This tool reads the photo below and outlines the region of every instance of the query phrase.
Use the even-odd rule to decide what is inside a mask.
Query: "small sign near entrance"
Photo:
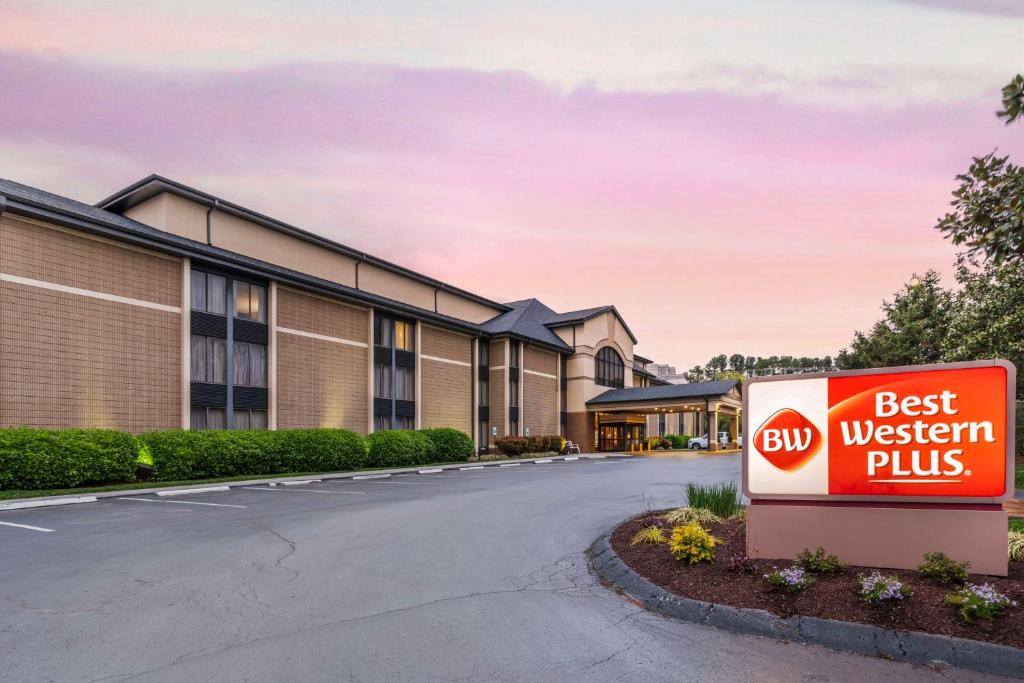
[[[970,363],[843,372],[751,380],[745,390],[744,433],[754,434],[744,450],[744,491],[750,498],[973,502],[995,503],[1013,497],[1013,474],[1015,366],[1005,361],[983,361]]]

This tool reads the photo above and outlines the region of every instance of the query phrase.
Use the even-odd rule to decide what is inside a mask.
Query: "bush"
[[[630,544],[631,546],[642,545],[655,545],[665,543],[669,540],[664,536],[664,531],[659,527],[654,525],[645,527],[640,530],[633,536]]]
[[[741,508],[737,487],[734,481],[722,484],[708,486],[691,483],[686,484],[686,499],[689,507],[702,508],[709,510],[719,517],[726,518],[736,515]]]
[[[685,435],[668,435],[667,437],[670,442],[673,449],[687,449],[690,437]]]
[[[681,507],[667,513],[665,516],[667,522],[674,525],[684,525],[692,522],[696,522],[702,525],[708,525],[721,523],[722,519],[708,510],[703,508]]]
[[[901,601],[910,594],[909,589],[900,582],[896,576],[885,576],[876,571],[868,576],[859,576],[861,584],[860,594],[866,602],[875,603]]]
[[[812,573],[842,573],[846,568],[836,555],[826,555],[824,547],[818,547],[813,554],[809,549],[804,549],[796,558],[796,565],[806,571]]]
[[[967,581],[969,562],[956,562],[940,551],[924,554],[924,561],[918,566],[917,570],[920,574],[941,584],[963,584]]]
[[[702,561],[714,561],[714,548],[720,541],[696,522],[691,522],[683,526],[673,527],[669,547],[670,553],[679,561],[685,560],[692,564]]]
[[[368,467],[401,467],[412,466],[424,462],[428,454],[424,452],[429,446],[429,440],[425,435],[407,430],[385,430],[372,433],[367,437],[368,445]]]
[[[429,456],[431,460],[439,462],[444,461],[466,461],[474,453],[475,448],[471,437],[459,430],[451,428],[426,429],[421,431],[431,441],[431,452]]]
[[[288,471],[288,459],[281,446],[284,439],[280,438],[281,433],[270,431],[224,431],[220,430],[198,431],[173,430],[145,434],[139,437],[140,442],[148,449],[153,461],[153,480],[162,481],[281,473]]]
[[[1013,561],[1024,563],[1024,531],[1008,531],[1008,558]]]
[[[495,440],[495,445],[499,452],[507,456],[513,457],[531,453],[560,452],[564,447],[564,438],[557,436],[505,437]]]
[[[0,489],[42,489],[67,488],[88,484],[105,484],[133,480],[137,467],[137,443],[132,435],[116,431],[83,429],[53,430],[26,428],[0,428]]]
[[[772,572],[764,576],[773,587],[791,592],[797,592],[802,590],[815,581],[805,570],[799,567],[789,567],[791,568],[779,570],[777,568]]]
[[[947,604],[958,606],[961,617],[966,622],[970,622],[977,618],[991,620],[1001,615],[1005,609],[1017,604],[1005,595],[997,592],[994,587],[989,584],[978,585],[969,584],[956,593],[947,595],[944,600]]]

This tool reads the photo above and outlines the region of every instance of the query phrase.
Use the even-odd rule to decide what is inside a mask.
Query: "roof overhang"
[[[639,342],[623,318],[614,305],[609,305],[592,311],[586,315],[575,318],[560,320],[556,322],[546,323],[545,326],[554,329],[561,327],[567,327],[583,323],[589,320],[612,311],[620,322],[634,344]]]

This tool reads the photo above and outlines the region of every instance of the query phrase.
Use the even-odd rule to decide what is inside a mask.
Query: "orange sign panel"
[[[1014,366],[1002,360],[976,363],[772,378],[767,381],[752,380],[745,389],[745,424],[754,431],[744,450],[744,487],[750,497],[809,498],[997,500],[1013,493],[1008,484],[1012,471]]]

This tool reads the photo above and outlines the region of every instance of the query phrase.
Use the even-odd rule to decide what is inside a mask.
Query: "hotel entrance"
[[[627,452],[632,448],[642,448],[646,438],[646,425],[643,416],[629,416],[618,415],[607,417],[603,416],[599,417],[597,432],[597,441],[598,451],[605,452]]]

